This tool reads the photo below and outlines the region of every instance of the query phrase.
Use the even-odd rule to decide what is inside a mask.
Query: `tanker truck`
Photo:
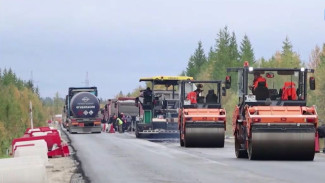
[[[63,110],[65,118],[65,122],[67,130],[71,133],[101,133],[101,120],[98,115],[100,106],[99,101],[97,97],[98,94],[97,87],[70,87],[65,101],[65,105]]]

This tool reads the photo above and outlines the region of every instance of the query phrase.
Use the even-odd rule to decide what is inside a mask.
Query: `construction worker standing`
[[[187,100],[190,100],[191,104],[196,104],[197,102],[197,93],[198,93],[196,89],[195,91],[189,92],[187,95]]]
[[[120,134],[121,132],[122,134],[123,130],[122,127],[123,129],[123,122],[119,116],[117,119],[118,130]]]
[[[123,122],[122,127],[122,132],[124,133],[126,125],[126,117],[123,112],[122,114],[121,112],[121,118],[120,118],[122,121]]]
[[[188,93],[187,96],[187,100],[190,100],[191,104],[197,104],[197,98],[199,95],[199,94],[202,90],[198,88],[199,89],[197,89],[193,91]]]

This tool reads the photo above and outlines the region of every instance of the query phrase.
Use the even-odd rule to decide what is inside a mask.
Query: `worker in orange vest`
[[[204,90],[202,90],[199,88],[197,88],[197,89],[193,91],[188,93],[187,96],[187,100],[190,100],[191,104],[197,104],[197,97],[199,94],[199,93],[203,91]]]
[[[253,91],[255,90],[258,85],[259,82],[265,82],[265,87],[269,87],[268,86],[266,82],[266,79],[261,76],[259,72],[255,72],[254,75],[253,85],[249,86],[249,89],[252,90],[253,94],[254,93]]]

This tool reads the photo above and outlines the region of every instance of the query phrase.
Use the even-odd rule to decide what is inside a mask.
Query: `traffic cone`
[[[109,133],[115,133],[115,131],[113,125],[110,125],[110,128]]]

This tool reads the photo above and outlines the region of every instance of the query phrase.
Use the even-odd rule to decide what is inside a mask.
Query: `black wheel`
[[[70,127],[66,129],[68,130],[71,135],[72,133]]]
[[[140,135],[138,131],[138,122],[136,122],[135,125],[135,134],[136,138],[139,138],[139,134]]]
[[[237,135],[235,135],[235,153],[237,158],[248,158],[248,154],[246,150],[242,149],[241,145],[237,137]]]
[[[137,128],[136,128],[135,132],[136,138],[141,138],[141,134],[139,132]]]
[[[248,156],[249,160],[255,160],[256,158],[253,153],[252,146],[252,141],[250,137],[249,141],[248,150],[247,149],[248,153]]]
[[[183,147],[184,146],[184,142],[181,137],[181,136],[182,135],[180,131],[180,139],[179,137],[180,141],[180,146]]]

